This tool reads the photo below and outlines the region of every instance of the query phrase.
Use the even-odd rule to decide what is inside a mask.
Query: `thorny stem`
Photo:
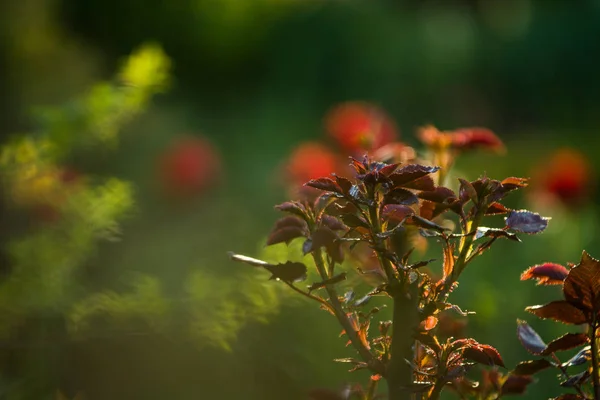
[[[379,210],[377,205],[369,208],[372,241],[374,242],[379,261],[388,277],[389,287],[388,292],[393,299],[392,333],[391,348],[391,357],[385,377],[388,384],[388,400],[405,400],[411,397],[409,388],[413,382],[413,369],[406,361],[414,359],[413,348],[415,341],[413,334],[419,324],[418,303],[418,289],[416,283],[410,284],[404,281],[404,277],[398,278],[389,259],[382,254],[380,249],[384,248],[385,241],[376,236],[382,231],[379,215]]]
[[[562,364],[562,363],[555,353],[552,353],[552,357],[553,359],[557,364],[563,375],[567,380],[571,377],[568,372],[566,368]],[[576,384],[574,387],[575,389],[582,398],[587,399],[587,397],[583,392],[580,384]]]
[[[595,319],[590,326],[589,337],[591,343],[592,373],[593,384],[594,392],[593,390],[595,400],[600,400],[600,381],[598,361],[598,345],[596,335],[596,331],[598,327],[598,323]]]
[[[326,285],[325,288],[330,298],[330,304],[334,314],[338,320],[352,344],[358,352],[364,362],[366,362],[373,371],[377,373],[382,373],[381,368],[376,364],[376,360],[370,350],[362,342],[343,309],[336,290],[332,285]],[[327,274],[321,251],[320,249],[313,251],[313,256],[317,269],[323,280],[327,280]]]

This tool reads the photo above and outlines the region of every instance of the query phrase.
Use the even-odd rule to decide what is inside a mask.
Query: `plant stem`
[[[430,395],[429,396],[428,400],[438,400],[439,398],[445,383],[443,380],[437,380]]]
[[[330,298],[330,304],[336,317],[343,328],[351,343],[359,353],[364,362],[366,362],[373,371],[377,373],[383,373],[382,369],[377,363],[377,361],[371,352],[360,339],[357,332],[352,325],[339,300],[337,292],[332,285],[326,285],[325,288]],[[327,274],[321,251],[320,249],[313,251],[313,256],[317,269],[324,280],[327,280]]]
[[[557,364],[563,375],[567,380],[571,377],[568,372],[566,368],[567,367],[562,366],[562,363],[555,353],[552,353],[551,355],[553,359]],[[574,387],[575,389],[578,393],[583,399],[587,399],[587,397],[581,388],[581,384],[576,384]]]
[[[385,376],[388,386],[388,400],[405,400],[411,397],[410,387],[413,383],[413,370],[410,364],[405,361],[414,359],[413,346],[415,342],[413,335],[420,321],[418,311],[418,291],[417,282],[408,284],[403,277],[399,278],[396,274],[390,260],[378,250],[385,248],[385,241],[377,236],[382,230],[377,207],[370,207],[369,213],[371,226],[371,234],[379,260],[387,276],[389,285],[388,293],[393,299],[393,308],[390,359]]]
[[[283,282],[293,290],[310,299],[314,300],[318,302],[328,310],[333,313],[334,313],[334,311],[332,307],[328,302],[321,298],[313,295],[298,288],[294,285],[288,282]]]
[[[590,327],[589,337],[591,344],[592,372],[593,386],[594,390],[593,391],[595,400],[600,400],[600,381],[598,361],[598,346],[596,336],[596,331],[598,326],[597,321],[594,320]]]

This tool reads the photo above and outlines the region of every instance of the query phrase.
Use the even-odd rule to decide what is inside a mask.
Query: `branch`
[[[368,364],[371,369],[376,373],[383,374],[383,366],[379,366],[376,359],[371,352],[362,342],[347,316],[346,312],[344,311],[336,290],[333,286],[328,284],[325,288],[330,298],[330,304],[334,314],[343,328],[350,341],[364,361]],[[317,269],[324,280],[327,280],[327,274],[322,255],[321,250],[319,248],[313,252],[313,256]]]
[[[291,283],[283,281],[288,286],[293,290],[308,298],[316,301],[320,303],[329,311],[330,311],[333,315],[334,311],[331,305],[325,300],[319,297],[313,295],[298,288],[294,285]]]
[[[594,320],[590,326],[589,337],[591,344],[592,371],[593,387],[594,388],[593,392],[595,400],[600,400],[600,382],[598,360],[598,345],[596,336],[596,332],[598,324],[594,317]]]

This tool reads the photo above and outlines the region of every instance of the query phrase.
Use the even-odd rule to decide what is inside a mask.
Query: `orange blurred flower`
[[[374,151],[385,145],[394,141],[398,137],[397,129],[392,120],[379,109],[374,106],[364,102],[347,102],[339,105],[330,110],[325,121],[326,129],[328,133],[344,151],[353,156],[362,156],[362,153]]]
[[[588,200],[593,189],[593,182],[594,180],[592,168],[586,156],[580,152],[576,150],[568,148],[562,148],[551,155],[549,159],[537,166],[532,173],[534,186],[532,194],[539,201],[550,203],[558,202],[566,206],[570,207],[579,205]]]
[[[479,127],[461,128],[451,131],[440,131],[431,124],[420,129],[418,133],[419,139],[428,147],[437,150],[451,148],[460,150],[483,149],[501,152],[505,149],[502,141],[489,129]]]
[[[160,182],[168,195],[183,198],[193,197],[202,193],[218,181],[221,171],[221,160],[215,148],[205,139],[197,137],[180,137],[173,142],[169,148],[162,154],[159,165]]]

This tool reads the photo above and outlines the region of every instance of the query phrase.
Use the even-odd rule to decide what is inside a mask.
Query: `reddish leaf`
[[[577,307],[587,310],[593,310],[598,311],[600,308],[600,277],[600,261],[593,258],[584,250],[582,256],[580,263],[570,270],[564,282],[563,288],[563,292],[566,300]]]
[[[437,172],[440,168],[436,166],[428,166],[417,164],[410,164],[397,169],[394,173],[389,176],[393,183],[394,187],[403,186],[408,183],[433,173]]]
[[[400,164],[398,163],[394,163],[396,164],[389,164],[383,167],[378,172],[386,177],[389,177],[392,173],[396,171]]]
[[[520,279],[525,280],[536,279],[538,285],[562,285],[569,272],[565,267],[559,264],[547,262],[542,264],[534,265],[522,273]]]
[[[383,207],[382,217],[389,220],[400,222],[409,216],[414,215],[414,210],[408,206],[393,204],[388,204]]]
[[[352,182],[346,178],[339,176],[336,175],[335,177],[337,185],[340,187],[343,194],[348,195],[349,192],[352,186]]]
[[[504,214],[512,210],[506,207],[502,204],[497,202],[493,202],[488,208],[486,211],[485,215],[499,215]]]
[[[354,228],[358,227],[369,228],[369,226],[367,222],[362,218],[354,214],[343,214],[341,217],[342,221],[349,227]]]
[[[307,219],[306,211],[305,207],[300,203],[296,202],[285,202],[283,203],[275,206],[275,210],[276,209],[280,211],[287,212],[299,216],[305,220]]]
[[[436,327],[439,319],[434,316],[429,316],[428,318],[421,322],[420,327],[421,327],[423,331],[428,331]]]
[[[291,283],[305,280],[307,276],[307,268],[304,264],[297,262],[293,262],[289,261],[283,264],[269,265],[263,266],[273,275],[268,279],[275,280],[280,280],[289,283]]]
[[[326,227],[321,227],[314,232],[311,237],[312,241],[312,250],[322,247],[325,247],[328,254],[332,259],[335,262],[341,263],[343,260],[343,252],[340,244],[338,235],[333,231]]]
[[[287,216],[277,220],[274,227],[274,231],[282,228],[293,227],[304,229],[308,228],[307,224],[304,220],[299,218],[295,216]]]
[[[435,185],[433,179],[429,176],[425,176],[410,182],[398,186],[415,190],[426,191],[430,191],[435,189]]]
[[[489,365],[496,365],[500,366],[505,367],[504,363],[498,351],[491,346],[478,344],[476,345],[467,347],[463,351],[463,357],[482,364]]]
[[[280,243],[284,243],[289,244],[293,239],[306,236],[305,230],[296,226],[290,226],[272,231],[267,240],[266,246],[268,246]]]
[[[513,190],[518,188],[522,188],[528,186],[528,178],[508,177],[501,181],[501,185],[507,189],[509,189]]]
[[[454,210],[453,205],[449,205],[438,203],[430,202],[432,201],[423,200],[419,209],[419,215],[425,219],[432,220],[436,217],[445,212],[451,209]]]
[[[435,203],[439,203],[447,205],[454,203],[457,199],[456,194],[450,189],[442,186],[438,186],[432,191],[423,191],[418,194],[419,198],[430,201]]]
[[[405,189],[400,188],[396,188],[386,194],[385,199],[385,203],[388,204],[411,205],[416,203],[419,201],[417,195],[410,191]]]
[[[509,376],[503,384],[501,390],[501,395],[520,395],[525,393],[526,389],[529,384],[533,382],[534,378],[530,376],[509,375]]]
[[[356,170],[357,174],[361,175],[366,173],[367,171],[367,167],[364,162],[362,162],[353,158],[354,157],[350,157],[351,161],[351,163],[350,165]]]
[[[464,202],[468,201],[469,199],[473,201],[474,204],[478,204],[479,200],[479,197],[473,185],[468,181],[459,177],[460,186],[459,195],[461,200]]]
[[[584,333],[568,333],[550,342],[547,347],[542,353],[542,355],[548,355],[555,352],[568,350],[588,343],[588,336]]]
[[[548,222],[550,218],[541,217],[539,214],[524,210],[520,210],[514,211],[514,210],[509,213],[508,217],[505,218],[506,226],[518,232],[530,234],[534,234],[539,233],[546,229]]]
[[[328,215],[323,215],[321,219],[321,223],[325,226],[332,230],[347,230],[349,226],[347,226],[338,219],[332,216]]]
[[[587,318],[583,311],[577,308],[569,302],[560,300],[562,301],[554,301],[544,305],[539,305],[527,307],[525,310],[543,319],[550,319],[567,324],[573,324],[577,325],[587,323]]]
[[[450,243],[446,243],[448,244],[443,247],[443,257],[444,255],[443,264],[443,277],[444,279],[452,274],[454,267],[455,262],[454,251],[454,245]]]
[[[536,331],[525,321],[521,320],[517,320],[517,333],[518,337],[522,344],[525,349],[532,354],[539,355],[547,348],[546,344]]]
[[[536,360],[520,362],[515,368],[512,372],[512,374],[517,375],[532,375],[553,366],[553,364],[547,360],[543,359]]]
[[[342,189],[333,179],[325,177],[321,177],[323,178],[313,179],[303,185],[326,191],[338,193],[342,193]]]

